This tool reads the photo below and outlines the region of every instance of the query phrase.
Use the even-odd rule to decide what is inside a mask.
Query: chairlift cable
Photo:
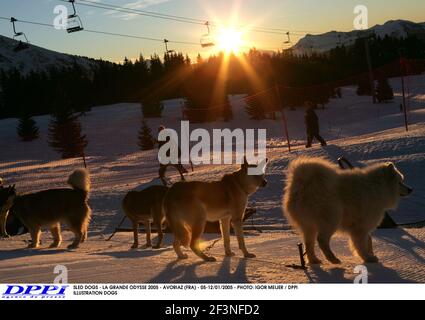
[[[140,15],[155,18],[169,20],[184,23],[200,25],[205,25],[205,19],[200,19],[173,15],[143,10],[128,8],[120,6],[110,4],[106,3],[102,3],[86,0],[80,0],[77,4],[84,6],[127,13]],[[256,27],[252,28],[248,28],[250,31],[263,33],[276,34],[287,34],[288,31],[295,35],[305,35],[311,33],[315,33],[315,31],[299,30],[293,30],[276,28],[260,27]],[[209,21],[209,26],[215,26],[215,27],[223,25],[223,23]],[[230,25],[228,26],[239,28],[244,28],[247,26],[239,25]],[[68,0],[59,0],[57,1],[68,2]]]
[[[144,40],[159,42],[163,43],[165,39],[159,38],[155,38],[151,37],[134,35],[104,31],[97,30],[91,29],[84,29],[83,32],[84,32],[114,36],[128,38]],[[22,23],[47,27],[53,28],[56,27],[52,24],[34,21],[17,19],[17,21]],[[198,42],[183,41],[173,40],[168,40],[169,43],[180,44],[195,46],[199,46]],[[0,16],[0,20],[5,20],[9,22],[11,18],[7,17]]]
[[[131,38],[144,40],[160,42],[164,42],[164,39],[150,37],[144,36],[133,35],[121,33],[116,33],[104,31],[89,29],[85,29],[81,31],[91,33],[102,34],[106,35],[123,37],[127,38]],[[47,27],[54,28],[54,26],[55,25],[46,23],[26,20],[23,20],[17,19],[17,21],[22,23],[41,26]],[[199,46],[199,44],[194,42],[181,41],[169,40],[168,42],[170,43],[179,44],[194,45]],[[0,19],[10,21],[10,18],[6,17],[0,16]]]
[[[177,18],[165,16],[158,14],[152,14],[129,8],[119,7],[111,5],[106,6],[106,4],[100,3],[96,3],[90,2],[90,4],[79,2],[78,1],[78,5],[84,6],[101,9],[108,10],[116,11],[125,13],[141,15],[142,16],[148,16],[148,17],[161,19],[174,21],[184,23],[201,25],[203,23],[184,19]],[[63,2],[69,2],[66,0],[57,0]]]

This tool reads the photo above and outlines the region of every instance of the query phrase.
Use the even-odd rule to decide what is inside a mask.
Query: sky
[[[250,47],[266,50],[276,50],[285,48],[286,35],[255,32],[251,28],[272,28],[288,30],[291,34],[291,42],[295,43],[306,33],[322,33],[334,30],[339,31],[349,31],[353,29],[354,7],[361,4],[367,6],[369,15],[369,26],[383,23],[389,20],[402,19],[418,22],[425,22],[425,0],[419,0],[294,0],[140,0],[88,0],[95,2],[115,5],[165,14],[199,19],[203,21],[215,21],[219,26],[212,28],[211,33],[216,35],[233,25],[238,32],[242,32],[243,44],[241,50],[246,50]],[[218,48],[202,48],[199,44],[201,36],[207,32],[206,26],[184,23],[143,16],[113,12],[103,9],[83,6],[76,1],[77,11],[86,29],[125,34],[175,41],[188,42],[192,44],[170,43],[168,48],[188,54],[193,58],[199,53],[204,57],[216,52]],[[25,33],[31,43],[56,51],[120,62],[126,57],[133,59],[142,54],[147,57],[154,53],[163,54],[165,45],[160,42],[118,37],[82,32],[68,34],[63,30],[18,23],[17,28]],[[70,5],[60,0],[0,0],[0,17],[14,17],[18,19],[52,24],[56,15],[53,12],[56,5]],[[0,35],[12,37],[12,28],[10,22],[0,19]]]

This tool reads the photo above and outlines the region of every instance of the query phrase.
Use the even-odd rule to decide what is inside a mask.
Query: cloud
[[[125,8],[135,10],[140,10],[145,9],[149,7],[164,3],[166,3],[171,1],[173,0],[138,0],[126,4],[122,6]],[[128,13],[118,12],[111,10],[104,12],[105,15],[109,15],[117,18],[125,20],[129,20],[133,19],[138,16],[136,13]],[[100,1],[102,0],[98,0],[96,1]]]
[[[124,7],[132,9],[144,9],[148,7],[164,3],[171,1],[172,0],[137,0],[137,1],[126,4]]]

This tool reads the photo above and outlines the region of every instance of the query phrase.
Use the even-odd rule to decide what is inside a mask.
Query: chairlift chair
[[[202,48],[206,48],[210,47],[215,46],[215,44],[213,40],[213,38],[210,33],[209,23],[208,20],[205,24],[205,25],[207,28],[207,33],[201,36],[200,43]]]
[[[71,33],[80,31],[84,30],[81,18],[78,16],[76,11],[75,4],[74,5],[75,0],[69,0],[69,1],[72,5],[73,10],[73,14],[72,14],[68,16],[67,29],[66,29],[68,33]]]
[[[291,42],[290,36],[290,32],[289,31],[285,34],[287,35],[287,40],[283,43],[287,44],[290,44]]]
[[[10,22],[12,23],[13,27],[13,33],[14,31],[13,39],[19,41],[18,45],[14,48],[14,51],[17,52],[24,50],[29,48],[29,42],[24,32],[17,32],[16,29],[15,22],[19,21],[16,18],[12,17],[11,16]],[[24,41],[22,39],[23,37]]]
[[[168,48],[168,44],[169,40],[166,39],[162,40],[164,41],[166,51],[165,49],[165,53],[168,54],[173,53],[176,51],[174,50],[169,50]]]

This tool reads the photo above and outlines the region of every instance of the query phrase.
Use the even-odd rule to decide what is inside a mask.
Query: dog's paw
[[[379,261],[378,257],[374,256],[369,256],[371,257],[367,257],[364,261],[366,263],[378,263]]]
[[[30,249],[35,249],[39,248],[39,245],[33,243],[29,243],[31,244],[28,244],[27,248]]]
[[[232,257],[236,255],[234,252],[230,251],[231,252],[226,252],[225,255],[227,257]]]
[[[71,244],[67,246],[67,249],[70,250],[74,250],[78,248],[80,246],[77,245]]]
[[[215,258],[211,256],[207,256],[209,257],[206,257],[205,256],[204,261],[209,262],[216,262],[217,261],[216,258]]]
[[[322,261],[316,257],[312,258],[308,258],[308,263],[311,265],[318,265],[322,264]]]
[[[254,258],[257,256],[255,254],[251,253],[245,253],[244,256],[246,258]]]
[[[134,244],[129,248],[133,249],[137,249],[138,248],[138,244]]]

